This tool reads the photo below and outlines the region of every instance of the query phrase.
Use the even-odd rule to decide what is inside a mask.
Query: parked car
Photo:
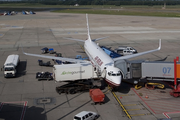
[[[91,111],[83,111],[75,115],[73,120],[94,120],[98,118],[100,116],[96,113]]]
[[[137,53],[137,50],[132,47],[119,46],[116,50],[115,48],[115,52],[117,52],[119,54],[124,55],[128,55]]]

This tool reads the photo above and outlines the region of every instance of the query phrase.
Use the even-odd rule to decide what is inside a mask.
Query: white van
[[[91,111],[83,111],[81,112],[76,115],[75,115],[73,120],[95,120],[100,116],[96,113]]]
[[[9,55],[6,60],[3,67],[4,72],[4,76],[5,78],[8,77],[15,77],[17,71],[16,68],[19,62],[20,62],[19,55],[11,54],[13,55]]]

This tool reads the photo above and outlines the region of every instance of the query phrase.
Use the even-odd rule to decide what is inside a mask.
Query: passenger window
[[[83,116],[83,120],[85,120],[85,116]]]
[[[86,118],[88,118],[88,114],[87,113]]]
[[[89,116],[94,115],[91,113],[89,113]]]

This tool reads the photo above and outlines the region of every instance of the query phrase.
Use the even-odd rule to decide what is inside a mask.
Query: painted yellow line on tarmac
[[[145,110],[143,109],[139,108],[141,109],[125,109],[128,111],[132,111],[141,110]]]
[[[131,115],[132,117],[135,116],[140,116],[151,115],[151,113],[148,113],[144,114],[135,114]]]
[[[118,98],[114,92],[112,92],[112,93],[122,108],[124,112],[125,112],[129,119],[131,119],[131,117],[127,111]]]
[[[119,96],[132,96],[136,94],[122,94],[120,95],[116,95]]]
[[[142,105],[140,104],[127,104],[125,105],[123,106],[131,106]]]
[[[143,116],[147,114],[135,114],[130,116],[133,116],[131,117],[136,116]]]

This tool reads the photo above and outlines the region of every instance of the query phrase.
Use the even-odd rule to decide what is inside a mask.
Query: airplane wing
[[[85,40],[78,39],[68,38],[63,38],[65,39],[77,41],[81,42],[85,42]],[[94,42],[102,39],[104,39],[110,37],[108,36],[106,37],[104,37],[91,40]]]
[[[124,59],[128,59],[132,58],[146,54],[151,53],[157,51],[161,49],[161,38],[159,41],[159,47],[156,49],[147,51],[134,54],[120,57],[112,59],[115,61]]]
[[[63,38],[65,39],[77,41],[81,42],[85,42],[85,40],[76,39],[70,38]]]
[[[31,56],[44,58],[58,60],[65,61],[79,63],[89,63],[89,61],[82,60],[70,58],[57,57],[53,56],[49,56],[36,54],[26,53],[23,51],[23,54]]]
[[[104,39],[110,37],[108,36],[104,37],[91,40],[94,42],[102,39]]]

